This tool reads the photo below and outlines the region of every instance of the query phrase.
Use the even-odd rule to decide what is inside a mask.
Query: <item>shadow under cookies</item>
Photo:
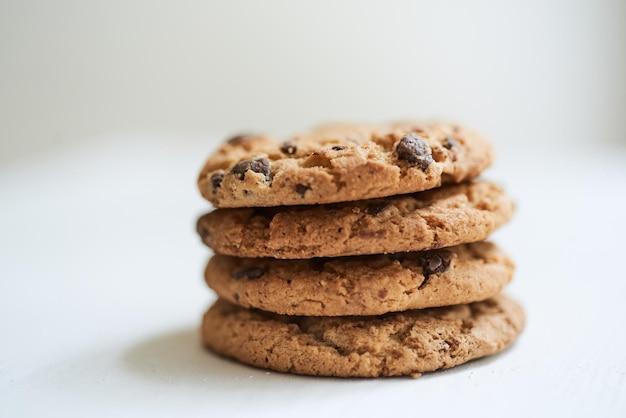
[[[156,380],[167,382],[174,380],[195,383],[205,382],[210,378],[220,378],[249,375],[251,373],[259,373],[259,370],[240,365],[216,355],[204,347],[201,343],[198,328],[186,328],[179,330],[175,330],[154,336],[139,343],[130,348],[124,355],[124,362],[129,370],[147,379]]]
[[[195,328],[186,328],[168,332],[151,337],[131,347],[123,356],[123,363],[130,372],[142,378],[166,384],[174,384],[181,386],[209,389],[213,392],[236,390],[240,390],[248,388],[257,391],[274,390],[281,386],[292,386],[296,380],[304,387],[315,382],[314,378],[303,376],[292,375],[260,369],[239,363],[233,360],[220,357],[203,346],[200,340],[199,330]]]

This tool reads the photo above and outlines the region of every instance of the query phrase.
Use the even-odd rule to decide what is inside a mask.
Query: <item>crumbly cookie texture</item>
[[[413,194],[363,201],[348,202],[329,205],[270,208],[252,208],[218,209],[203,216],[198,220],[197,230],[203,241],[217,253],[241,257],[266,257],[294,259],[392,253],[428,250],[484,240],[497,228],[509,220],[514,211],[514,204],[500,187],[491,183],[482,181],[441,187],[434,190]]]
[[[416,377],[423,373],[452,367],[473,359],[497,353],[514,342],[523,329],[525,320],[522,307],[502,294],[482,302],[421,310],[415,310],[375,317],[315,317],[281,316],[257,310],[248,310],[219,299],[204,316],[202,331],[203,342],[215,352],[254,366],[298,374],[349,377],[369,377],[410,375]]]
[[[425,123],[404,122],[382,125],[341,125],[329,126],[280,142],[263,135],[240,135],[227,140],[207,161],[199,175],[198,186],[202,195],[217,207],[264,207],[286,205],[303,205],[360,200],[409,193],[431,189],[446,183],[458,183],[476,177],[493,162],[493,151],[489,142],[475,132],[457,125],[438,122]]]
[[[256,308],[280,314],[314,316],[379,315],[392,312],[460,304],[484,300],[497,294],[513,277],[514,265],[510,258],[494,244],[485,241],[423,252],[335,258],[331,259],[318,258],[309,260],[281,260],[269,258],[240,258],[221,255],[215,255],[208,264],[205,273],[205,278],[210,287],[223,299],[247,308]]]

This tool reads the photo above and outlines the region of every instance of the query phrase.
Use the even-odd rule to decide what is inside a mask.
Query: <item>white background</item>
[[[626,317],[623,300],[626,290],[623,270],[626,194],[626,3],[621,1],[429,2],[130,1],[90,2],[0,1],[0,412],[0,416],[278,416],[393,415],[626,416]],[[209,252],[194,234],[195,219],[210,207],[194,189],[201,162],[226,134],[248,129],[286,133],[329,120],[374,120],[433,116],[466,122],[491,136],[499,158],[485,176],[503,184],[519,205],[515,219],[493,237],[518,263],[516,278],[506,291],[522,303],[528,314],[527,329],[517,343],[503,354],[419,379],[342,380],[299,377],[266,372],[222,360],[203,350],[196,335],[200,317],[214,297],[201,280]]]
[[[619,0],[408,1],[338,0],[297,1],[281,0],[180,0],[116,0],[102,1],[64,0],[2,0],[0,10],[0,160],[103,134],[141,132],[175,135],[229,133],[243,129],[285,133],[334,120],[377,121],[409,117],[453,119],[472,125],[501,141],[546,144],[622,143],[626,122],[626,2]]]

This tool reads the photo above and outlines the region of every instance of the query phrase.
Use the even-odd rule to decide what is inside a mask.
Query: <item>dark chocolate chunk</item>
[[[258,135],[247,133],[249,134],[242,134],[234,136],[228,139],[226,142],[231,145],[239,145],[245,142],[251,138],[258,136]]]
[[[297,146],[292,142],[288,141],[284,143],[283,143],[280,149],[282,152],[288,155],[294,155],[297,150]]]
[[[396,152],[399,160],[407,161],[410,164],[418,166],[422,171],[426,171],[429,165],[433,162],[431,149],[424,139],[414,134],[407,134],[402,137],[396,148]]]
[[[447,149],[451,149],[455,147],[458,147],[459,143],[451,137],[446,137],[444,141],[443,147]]]
[[[425,252],[419,256],[418,261],[422,267],[423,270],[424,280],[418,289],[420,289],[425,286],[431,274],[437,274],[445,272],[449,267],[451,261],[454,254],[452,251],[443,249]]]
[[[245,173],[250,170],[254,172],[263,174],[268,181],[270,177],[270,163],[268,159],[263,157],[264,158],[257,158],[249,160],[245,160],[238,163],[231,169],[231,173],[238,174],[239,179],[242,180],[245,178]]]
[[[220,171],[221,172],[216,172],[211,175],[210,180],[213,190],[220,188],[224,177],[224,173]]]
[[[345,146],[337,145],[332,147],[332,150],[336,151],[340,151],[345,149],[346,148]]]
[[[261,268],[257,267],[252,267],[240,270],[233,273],[233,278],[238,280],[243,279],[257,279],[261,277],[265,274],[265,270]]]
[[[295,185],[295,190],[303,199],[304,197],[306,192],[311,189],[310,185],[299,184],[299,183]]]
[[[451,260],[454,255],[452,251],[445,249],[440,249],[426,252],[422,254],[420,258],[420,262],[424,270],[425,275],[438,274],[446,271],[450,264]]]
[[[382,201],[380,202],[373,202],[368,205],[365,210],[366,213],[370,215],[375,216],[386,210],[387,208],[391,206],[389,202]]]

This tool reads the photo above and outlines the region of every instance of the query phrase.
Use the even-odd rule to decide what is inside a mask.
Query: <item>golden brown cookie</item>
[[[259,209],[250,208],[218,209],[198,219],[197,229],[203,241],[217,253],[241,257],[268,257],[292,259],[392,253],[428,250],[483,240],[512,216],[514,209],[513,203],[501,188],[491,183],[482,181],[442,187],[434,190],[412,194],[365,201],[346,202],[328,205],[271,208]]]
[[[360,200],[409,193],[431,189],[446,183],[457,183],[477,177],[493,160],[492,147],[486,139],[468,129],[457,125],[438,122],[425,123],[404,122],[382,125],[338,125],[324,128],[280,142],[264,135],[242,135],[229,139],[206,162],[199,176],[198,183],[201,194],[217,207],[261,207],[287,205],[305,205]]]
[[[205,344],[217,353],[254,366],[298,374],[349,377],[367,377],[409,375],[418,376],[422,373],[453,367],[473,359],[497,353],[513,343],[524,327],[524,312],[518,304],[501,294],[486,301],[448,307],[415,310],[374,317],[312,317],[282,316],[257,310],[248,310],[220,299],[205,314],[202,326],[202,336]]]
[[[205,272],[206,281],[219,297],[247,308],[256,308],[279,314],[313,316],[379,315],[391,312],[459,304],[484,300],[497,294],[513,277],[514,265],[510,258],[494,244],[485,241],[430,251],[382,255],[343,257],[330,259],[320,258],[308,260],[281,260],[270,258],[238,258],[216,254],[210,261]]]

